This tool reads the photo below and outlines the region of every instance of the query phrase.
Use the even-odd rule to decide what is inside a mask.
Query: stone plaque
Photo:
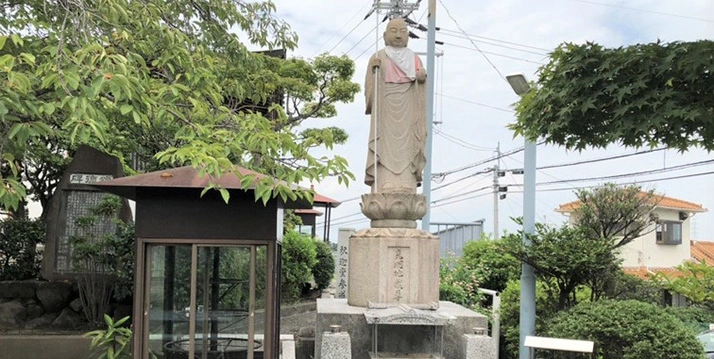
[[[353,229],[344,229],[340,228],[338,233],[337,262],[335,268],[337,281],[336,283],[335,298],[347,298],[348,288],[349,258],[349,237],[356,231]]]
[[[104,218],[84,228],[77,225],[78,219],[91,215],[91,209],[99,205],[103,199],[110,195],[103,192],[81,191],[65,191],[61,194],[65,197],[62,203],[62,211],[65,215],[65,223],[64,228],[59,228],[56,251],[55,271],[60,273],[73,272],[75,268],[72,262],[72,251],[69,239],[73,236],[85,236],[91,238],[100,238],[106,234],[116,233],[116,223],[113,218]]]
[[[410,283],[409,273],[410,273],[410,247],[389,246],[388,249],[388,254],[391,266],[391,268],[387,282],[388,300],[390,302],[399,302],[409,297]]]
[[[43,278],[49,280],[69,280],[75,278],[77,267],[72,262],[73,253],[70,239],[74,236],[85,236],[89,238],[100,238],[105,234],[116,232],[116,218],[97,220],[88,225],[78,226],[78,220],[89,215],[92,208],[96,208],[109,194],[99,190],[91,185],[123,176],[123,168],[118,159],[85,145],[79,147],[73,155],[73,159],[61,179],[53,196],[47,216],[47,237],[42,269]],[[125,222],[131,221],[131,216],[128,201],[124,199],[118,218]]]

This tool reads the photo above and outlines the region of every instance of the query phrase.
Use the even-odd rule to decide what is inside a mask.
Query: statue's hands
[[[420,83],[424,83],[426,79],[426,70],[423,68],[421,68],[417,70],[416,75],[416,80]]]
[[[381,59],[377,57],[373,57],[370,61],[369,66],[372,70],[373,72],[376,68],[381,67]]]

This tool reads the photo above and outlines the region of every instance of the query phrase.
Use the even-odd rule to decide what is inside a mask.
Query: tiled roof
[[[686,211],[689,212],[707,212],[708,210],[701,205],[683,200],[665,196],[663,195],[655,195],[657,203],[657,208],[662,208]],[[580,206],[582,202],[579,200],[570,202],[560,205],[556,210],[556,212],[563,213],[568,213],[572,212]],[[642,196],[646,195],[646,192],[640,192],[641,197]]]
[[[714,266],[714,242],[702,241],[692,241],[690,246],[691,250],[691,254],[692,258],[698,262],[705,261],[706,264],[710,266]]]
[[[622,268],[625,273],[626,274],[635,276],[641,279],[648,279],[657,273],[661,273],[669,277],[680,277],[684,274],[678,270],[674,268],[652,267],[641,266],[639,267],[624,267]]]

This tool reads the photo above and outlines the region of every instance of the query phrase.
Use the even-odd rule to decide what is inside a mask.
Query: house
[[[691,241],[691,219],[694,214],[708,211],[702,205],[662,195],[656,195],[657,204],[653,210],[658,219],[654,225],[643,230],[643,234],[621,248],[619,255],[623,261],[622,266],[625,271],[638,270],[642,269],[650,271],[673,268],[692,258]],[[578,208],[580,201],[574,201],[559,206],[555,211],[568,215]]]
[[[709,211],[701,205],[662,195],[656,195],[657,204],[654,209],[654,213],[658,218],[656,223],[642,231],[642,235],[620,248],[619,254],[622,261],[622,268],[625,273],[645,279],[656,273],[662,273],[670,277],[682,275],[675,267],[688,260],[705,260],[709,265],[714,265],[714,242],[691,241],[691,219],[694,214]],[[674,306],[681,306],[686,305],[686,299],[679,294],[665,292],[664,301]],[[555,211],[568,215],[580,205],[580,201],[574,201],[559,206]]]

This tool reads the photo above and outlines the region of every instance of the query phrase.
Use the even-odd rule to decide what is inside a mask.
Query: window
[[[663,221],[657,223],[656,228],[656,243],[661,244],[677,245],[682,243],[682,222]]]

